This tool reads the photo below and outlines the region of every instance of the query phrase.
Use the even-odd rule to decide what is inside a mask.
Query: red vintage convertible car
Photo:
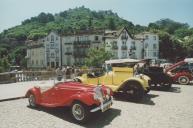
[[[185,85],[191,83],[189,82],[193,81],[193,58],[187,58],[177,63],[166,69],[165,68],[165,72],[173,79],[173,82],[177,82],[177,83]]]
[[[87,86],[77,82],[61,82],[51,86],[42,86],[34,87],[28,90],[27,94],[26,92],[26,97],[28,97],[30,107],[37,107],[37,105],[43,106],[46,107],[54,107],[67,106],[71,107],[71,114],[74,120],[79,123],[83,123],[83,122],[87,121],[92,112],[95,112],[100,110],[103,112],[110,108],[112,105],[112,96],[113,94],[111,89],[107,87],[103,86],[95,86],[97,87],[91,86]]]

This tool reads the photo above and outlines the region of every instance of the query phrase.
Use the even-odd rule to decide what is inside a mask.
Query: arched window
[[[51,35],[51,41],[54,41],[54,35]]]

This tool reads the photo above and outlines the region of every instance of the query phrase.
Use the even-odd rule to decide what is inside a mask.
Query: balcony
[[[127,40],[128,38],[128,36],[124,35],[122,35],[121,38],[123,40]]]
[[[72,55],[72,52],[66,52],[65,55]]]
[[[90,45],[91,43],[91,41],[89,40],[85,40],[87,41],[74,41],[74,45]]]
[[[38,43],[40,44],[33,43],[35,44],[31,44],[26,47],[29,49],[37,48],[44,47],[44,44],[42,43]]]
[[[93,43],[94,43],[98,44],[102,42],[100,41],[93,41]]]
[[[136,46],[134,45],[129,48],[132,50],[136,50]]]
[[[72,42],[65,42],[67,43],[63,43],[66,45],[72,45]]]
[[[127,50],[127,46],[121,46],[121,50]]]
[[[116,45],[112,45],[112,49],[117,50],[118,48],[118,46]]]
[[[73,54],[75,58],[83,58],[87,57],[87,54],[86,53],[82,53],[74,52],[74,54]]]

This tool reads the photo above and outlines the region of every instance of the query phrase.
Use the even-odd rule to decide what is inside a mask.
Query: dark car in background
[[[162,87],[166,89],[170,89],[172,85],[172,79],[169,75],[164,72],[163,67],[149,66],[151,67],[146,68],[148,69],[143,70],[143,71],[142,73],[150,77],[151,79],[150,87],[151,86],[158,86]]]

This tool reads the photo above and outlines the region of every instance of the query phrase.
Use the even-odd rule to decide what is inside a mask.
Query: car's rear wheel
[[[180,76],[178,79],[178,83],[184,85],[190,84],[189,83],[190,81],[188,77],[186,76]]]
[[[162,83],[161,86],[162,87],[166,90],[169,90],[171,88],[172,84],[173,83]]]
[[[29,102],[29,106],[31,107],[35,107],[33,108],[37,107],[36,103],[36,99],[34,95],[35,94],[29,94],[28,100]]]
[[[73,103],[71,107],[71,113],[74,120],[79,123],[83,123],[87,121],[89,117],[90,113],[88,107],[84,104],[80,102],[77,101]]]
[[[141,100],[142,100],[143,97],[145,92],[143,88],[139,83],[135,82],[128,82],[124,89],[124,94],[126,95],[127,99],[132,101],[139,102]]]

